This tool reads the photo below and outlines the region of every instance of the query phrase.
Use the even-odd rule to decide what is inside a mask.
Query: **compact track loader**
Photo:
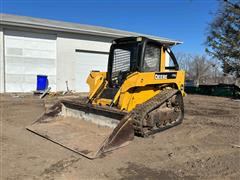
[[[47,110],[40,118],[27,128],[29,130],[39,135],[86,157],[92,159],[99,157],[101,154],[126,145],[133,140],[134,135],[146,137],[152,134],[180,124],[183,120],[184,112],[183,98],[184,94],[184,81],[185,75],[184,71],[180,71],[175,57],[170,48],[169,44],[142,37],[129,37],[127,38],[120,38],[113,41],[110,50],[107,72],[92,71],[87,80],[90,90],[87,99],[82,98],[69,100],[62,100]]]

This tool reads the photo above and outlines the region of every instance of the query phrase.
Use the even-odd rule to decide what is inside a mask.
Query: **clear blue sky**
[[[136,0],[85,0],[0,0],[0,12],[5,13],[28,16],[58,20],[108,27],[130,31],[160,36],[179,40],[185,43],[174,48],[175,52],[183,52],[197,54],[203,54],[205,48],[203,44],[205,40],[207,24],[210,23],[213,17],[212,13],[216,11],[219,1],[215,0]]]

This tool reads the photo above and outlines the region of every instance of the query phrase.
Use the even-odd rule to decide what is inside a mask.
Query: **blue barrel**
[[[43,91],[47,89],[48,87],[48,77],[45,75],[37,75],[37,91]]]

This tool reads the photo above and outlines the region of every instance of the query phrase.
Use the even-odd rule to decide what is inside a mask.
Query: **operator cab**
[[[107,79],[109,83],[110,87],[120,87],[128,75],[135,72],[160,72],[161,60],[161,52],[162,48],[168,53],[173,62],[171,67],[166,69],[178,70],[179,68],[178,64],[174,55],[167,44],[164,44],[154,40],[143,37],[129,37],[127,38],[121,38],[114,40],[110,49],[108,64],[108,68]]]

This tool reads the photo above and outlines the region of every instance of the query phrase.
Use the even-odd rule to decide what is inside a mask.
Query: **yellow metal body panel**
[[[146,101],[160,92],[160,89],[154,88],[150,86],[148,87],[140,87],[135,89],[137,90],[132,91],[128,91],[124,93],[121,93],[121,95],[119,98],[118,108],[122,110],[125,110],[130,111],[135,108],[137,104],[141,104]]]
[[[136,107],[137,104],[141,104],[154,96],[166,88],[177,88],[182,92],[183,96],[185,95],[184,90],[184,83],[185,71],[170,71],[172,72],[176,72],[176,78],[172,79],[156,79],[155,75],[160,72],[149,72],[139,73],[139,72],[129,75],[120,88],[118,92],[115,96],[113,100],[111,99],[98,98],[99,93],[92,102],[99,105],[104,106],[108,106],[112,103],[116,105],[119,109],[129,111]],[[98,76],[95,71],[93,76],[88,81],[90,87],[89,98],[93,97],[94,92],[98,92],[98,87],[100,87],[104,82],[101,81],[99,77],[102,77],[102,73],[99,72]],[[100,80],[94,81],[92,80],[93,77],[98,77],[96,78]],[[90,75],[91,76],[92,72]],[[94,87],[95,84],[95,89]]]
[[[184,71],[174,71],[178,74],[176,74],[176,78],[172,79],[155,79],[156,72],[136,73],[128,77],[122,85],[120,89],[119,101],[118,106],[121,110],[125,110],[130,111],[134,108],[135,108],[137,104],[140,104],[146,101],[151,98],[157,94],[162,90],[165,88],[176,88],[180,90],[184,96],[185,94],[183,89],[184,85],[184,81],[185,73]]]
[[[161,55],[160,68],[160,72],[165,72],[166,56],[164,49],[165,48],[161,48]]]
[[[92,71],[89,75],[87,79],[87,81],[86,81],[89,86],[89,91],[88,98],[91,99],[94,97],[99,90],[101,86],[106,86],[107,81],[106,80],[106,74],[108,73],[104,72],[96,72]]]
[[[132,75],[131,75],[126,79],[121,88],[121,91],[124,92],[131,88],[136,87],[141,87],[146,86],[152,84],[152,85],[163,84],[176,84],[179,90],[184,84],[185,76],[185,71],[168,71],[169,73],[172,72],[176,72],[176,78],[172,79],[156,79],[155,76],[156,73],[161,73],[159,72],[151,72],[135,73]]]

